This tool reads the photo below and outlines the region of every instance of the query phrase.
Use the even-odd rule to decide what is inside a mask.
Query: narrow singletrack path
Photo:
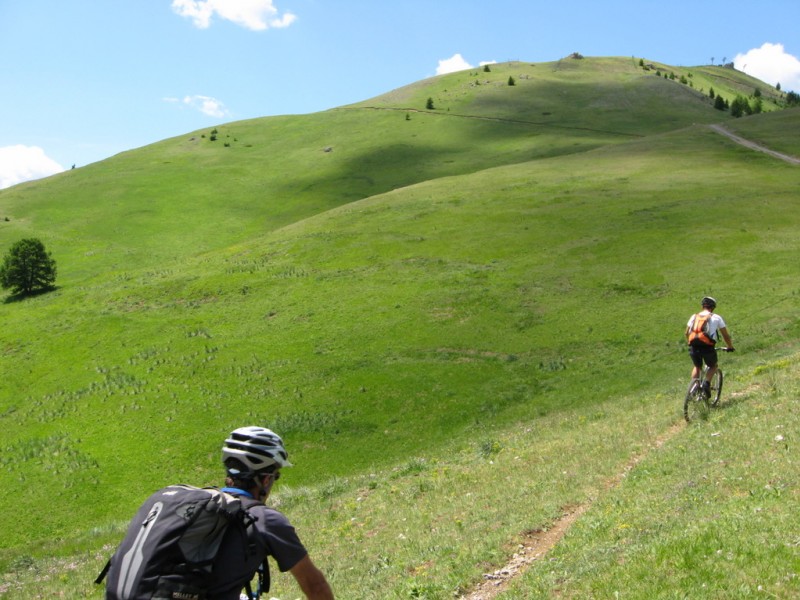
[[[522,574],[529,565],[542,558],[557,545],[571,527],[592,505],[597,498],[593,498],[580,505],[565,507],[562,516],[545,528],[525,533],[516,551],[506,565],[499,569],[484,575],[483,581],[467,594],[460,597],[459,600],[491,600],[506,589],[511,581]],[[662,446],[687,426],[681,419],[655,440],[648,449],[632,457],[626,464],[621,472],[607,480],[603,486],[603,491],[608,491],[618,486],[632,469],[646,457],[649,452]]]
[[[799,158],[775,151],[751,141],[736,134],[719,124],[713,124],[708,126],[716,132],[729,138],[739,144],[753,150],[765,153],[771,156],[795,165],[800,165],[800,158]]]
[[[557,545],[571,527],[593,504],[598,498],[590,498],[587,502],[574,506],[565,507],[561,517],[547,527],[525,533],[516,551],[505,566],[483,576],[483,581],[465,595],[461,596],[458,600],[491,600],[507,589],[511,581],[518,577],[533,563],[542,558]],[[653,441],[647,449],[631,457],[625,465],[621,472],[605,481],[601,491],[606,492],[620,485],[630,471],[652,452],[668,442],[687,426],[682,418]],[[746,389],[737,391],[727,396],[727,401],[737,401],[748,396],[757,386],[751,386]]]
[[[334,110],[356,110],[389,111],[424,114],[435,117],[479,120],[524,125],[557,129],[584,131],[614,135],[633,138],[641,138],[646,136],[640,134],[600,129],[565,125],[547,122],[505,118],[482,115],[474,115],[432,110],[424,110],[413,108],[406,108],[382,106],[360,106],[358,107],[341,107]]]

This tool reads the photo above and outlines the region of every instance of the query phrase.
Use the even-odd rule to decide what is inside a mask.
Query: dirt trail
[[[484,580],[466,595],[460,597],[459,600],[491,600],[506,589],[510,581],[522,574],[527,567],[544,556],[562,539],[569,529],[591,506],[596,499],[592,499],[580,505],[565,507],[563,515],[548,527],[526,533],[517,550],[506,565],[491,573],[484,574]],[[631,458],[620,473],[606,481],[603,486],[603,491],[608,491],[618,486],[632,469],[647,456],[649,452],[662,446],[685,427],[685,423],[681,420],[656,439],[647,450]]]
[[[729,138],[737,143],[753,150],[762,152],[779,159],[796,165],[800,165],[800,158],[795,157],[772,150],[742,137],[729,130],[722,125],[715,124],[708,126],[716,132]]]
[[[590,508],[597,498],[591,498],[586,502],[576,506],[565,507],[561,517],[545,529],[541,529],[525,533],[523,540],[509,562],[503,567],[491,573],[484,574],[484,580],[467,594],[462,596],[457,600],[493,600],[497,595],[506,590],[512,580],[522,574],[528,566],[545,556],[564,536],[572,525]],[[646,449],[630,459],[619,474],[605,481],[601,491],[606,492],[618,486],[633,468],[641,462],[652,451],[661,447],[686,427],[685,421],[680,420],[662,434]],[[728,401],[736,401],[746,397],[759,386],[753,385],[746,389],[735,392],[728,396]]]
[[[543,121],[536,121],[506,118],[502,117],[494,117],[486,115],[476,115],[462,114],[450,112],[438,112],[434,110],[423,110],[412,108],[404,108],[381,106],[363,106],[359,107],[342,107],[335,110],[359,110],[390,111],[425,114],[430,116],[452,118],[490,121],[513,124],[518,124],[559,129],[584,131],[636,138],[646,137],[641,134],[574,126],[564,125]]]

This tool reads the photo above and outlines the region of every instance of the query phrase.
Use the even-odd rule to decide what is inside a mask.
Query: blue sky
[[[490,0],[172,0],[0,0],[0,188],[94,162],[133,148],[225,122],[273,115],[315,112],[366,99],[445,71],[510,60],[541,62],[555,60],[577,51],[587,56],[634,56],[680,66],[727,62],[786,91],[800,91],[800,2],[796,0],[673,0],[669,2],[641,0]]]

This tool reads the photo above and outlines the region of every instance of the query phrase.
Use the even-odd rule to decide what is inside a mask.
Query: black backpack
[[[226,531],[232,526],[246,528],[255,521],[239,498],[213,488],[200,488],[184,485],[173,485],[157,491],[144,502],[132,520],[123,540],[94,583],[100,584],[107,576],[105,600],[205,600],[208,587],[208,577]],[[257,598],[261,591],[268,589],[266,558],[259,572],[259,590],[253,595],[248,582],[246,586],[248,598]]]

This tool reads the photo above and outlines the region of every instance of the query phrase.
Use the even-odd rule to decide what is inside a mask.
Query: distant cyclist
[[[706,375],[706,379],[703,383],[703,388],[706,394],[710,396],[710,382],[717,369],[717,354],[715,346],[721,333],[730,352],[734,350],[733,343],[725,322],[721,316],[714,313],[716,306],[716,299],[707,296],[701,300],[702,311],[693,315],[689,320],[686,329],[685,334],[689,347],[689,353],[693,364],[692,379],[700,379],[703,363],[709,367]]]

